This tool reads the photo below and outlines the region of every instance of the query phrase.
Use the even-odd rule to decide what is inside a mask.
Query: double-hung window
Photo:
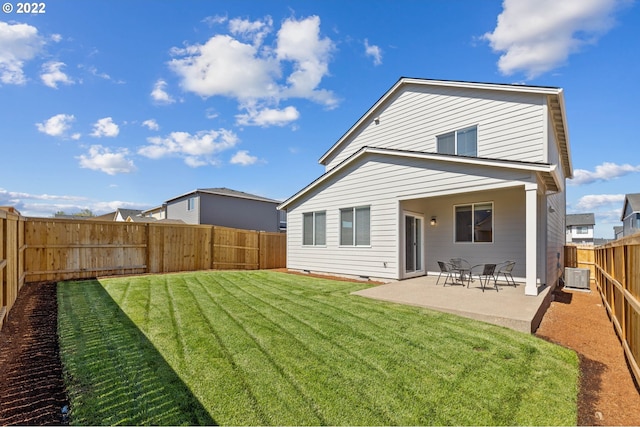
[[[303,213],[303,245],[314,246],[322,246],[326,245],[326,212],[320,211],[316,212]]]
[[[452,154],[456,155],[477,157],[477,126],[467,128],[437,136],[437,152],[443,154]]]
[[[588,234],[588,227],[586,226],[576,226],[576,234]]]
[[[489,202],[487,203],[480,203],[455,206],[455,242],[489,243],[493,242],[493,203]]]
[[[345,246],[370,246],[370,206],[365,207],[357,207],[342,209],[340,209],[340,245]]]

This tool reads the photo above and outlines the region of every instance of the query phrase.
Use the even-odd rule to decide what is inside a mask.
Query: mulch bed
[[[56,331],[57,317],[56,284],[39,284],[33,283],[24,286],[0,334],[0,425],[63,425],[61,410],[68,403],[64,387]],[[579,354],[581,367],[581,379],[579,396],[578,425],[640,425],[640,394],[627,365],[625,356],[597,292],[583,292],[557,288],[554,293],[554,299],[537,332],[537,336],[573,349]]]

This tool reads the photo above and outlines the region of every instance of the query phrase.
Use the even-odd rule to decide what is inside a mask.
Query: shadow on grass
[[[95,425],[217,425],[215,421],[147,338],[120,308],[96,279],[72,282],[63,282],[58,284],[58,330],[65,381],[71,404],[70,420],[72,424]]]

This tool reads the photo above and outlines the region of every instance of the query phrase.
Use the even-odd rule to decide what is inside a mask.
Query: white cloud
[[[274,31],[271,17],[256,21],[233,19],[229,21],[229,34],[216,34],[203,44],[185,45],[185,47],[171,49],[172,58],[168,65],[180,78],[180,84],[183,89],[205,98],[216,96],[223,96],[236,99],[241,109],[249,105],[262,105],[262,109],[268,108],[277,111],[277,105],[283,99],[291,98],[308,99],[330,108],[336,107],[338,101],[333,92],[318,88],[322,80],[329,72],[328,66],[334,46],[332,40],[320,37],[320,20],[316,15],[301,20],[287,19],[276,34],[274,43],[267,43],[264,39]],[[246,115],[247,120],[256,113],[249,110]],[[287,75],[283,75],[286,68],[292,71]]]
[[[316,89],[324,76],[328,74],[328,65],[331,53],[335,48],[333,42],[328,38],[320,38],[320,19],[317,15],[298,21],[294,19],[289,19],[284,22],[278,33],[276,52],[278,59],[283,60],[293,61],[294,72],[286,79],[290,86],[283,93],[284,97],[296,97],[312,99],[323,104],[328,107],[336,107],[337,101],[330,91]]]
[[[502,53],[497,65],[501,73],[508,76],[521,70],[530,79],[564,64],[570,54],[574,53],[586,45],[594,43],[600,36],[608,31],[614,23],[613,12],[625,0],[503,0],[503,12],[498,16],[497,25],[493,32],[484,34],[482,38],[488,41],[493,50]]]
[[[175,99],[168,94],[165,89],[166,89],[167,85],[166,81],[159,79],[155,84],[153,89],[151,93],[151,98],[158,103],[165,104],[170,104],[175,102]]]
[[[588,195],[581,197],[575,205],[576,209],[581,211],[588,210],[593,210],[605,206],[611,205],[615,205],[622,206],[625,198],[625,194],[603,194],[599,195]]]
[[[252,108],[247,108],[248,113],[236,115],[237,123],[241,125],[245,125],[266,127],[274,125],[279,126],[284,126],[298,119],[300,115],[297,109],[293,106],[289,106],[281,110],[266,108],[259,110]]]
[[[0,21],[0,83],[20,85],[26,83],[26,79],[23,70],[26,61],[30,61],[40,53],[44,45],[44,41],[40,36],[36,27],[26,24],[10,24]]]
[[[380,47],[376,45],[369,45],[369,43],[367,39],[365,39],[365,54],[373,58],[374,65],[381,65],[382,63],[382,51]]]
[[[51,136],[63,137],[65,134],[65,132],[71,128],[71,124],[76,118],[72,115],[62,114],[58,114],[54,116],[41,123],[36,123],[37,129],[41,132]]]
[[[280,73],[278,64],[275,60],[261,57],[257,48],[249,44],[245,44],[227,35],[216,35],[208,40],[204,45],[198,45],[188,46],[183,49],[172,48],[172,53],[176,58],[170,61],[170,68],[182,78],[181,85],[184,90],[194,93],[205,98],[218,95],[241,99],[276,97],[278,90],[273,78]]]
[[[252,165],[257,162],[258,158],[254,156],[251,156],[247,150],[240,150],[231,158],[230,162],[233,164],[238,164],[244,166]]]
[[[155,119],[148,119],[143,122],[142,125],[146,127],[150,130],[156,131],[160,128],[158,124]]]
[[[107,117],[98,120],[93,127],[94,129],[90,136],[101,138],[99,137],[116,137],[119,133],[119,126],[115,123],[111,117]]]
[[[601,165],[596,166],[595,171],[589,171],[581,169],[576,169],[574,172],[574,178],[567,182],[571,185],[579,185],[590,184],[599,181],[607,181],[633,173],[640,172],[640,165],[636,166],[633,166],[629,164],[620,165],[609,162],[605,162]]]
[[[250,21],[243,19],[237,18],[229,20],[229,29],[232,34],[250,40],[254,46],[258,46],[262,45],[264,38],[272,31],[273,23],[271,17],[266,17],[264,21],[256,20],[258,21]]]
[[[67,65],[62,62],[51,61],[46,63],[42,65],[42,73],[40,76],[44,84],[52,88],[57,88],[57,84],[61,83],[69,85],[76,83],[69,76],[62,71],[62,68]]]
[[[219,162],[212,156],[223,151],[233,148],[239,141],[238,137],[232,132],[228,130],[222,129],[218,131],[213,130],[207,131],[201,131],[193,135],[187,132],[172,132],[166,137],[151,137],[146,139],[150,144],[142,147],[138,150],[138,154],[154,159],[172,156],[182,157],[187,165],[194,167],[202,166],[208,164],[216,164]]]
[[[136,169],[133,161],[127,158],[129,153],[127,149],[123,148],[113,152],[109,148],[98,145],[92,145],[89,149],[88,154],[79,156],[80,164],[81,167],[104,172],[110,175],[114,175],[120,173],[129,173],[135,171]]]

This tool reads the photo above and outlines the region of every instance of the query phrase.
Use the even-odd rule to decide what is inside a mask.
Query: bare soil
[[[64,386],[56,332],[57,317],[56,284],[39,284],[33,283],[24,286],[0,333],[0,425],[54,425],[65,424],[60,410],[68,403]],[[589,292],[564,289],[555,289],[554,299],[535,335],[574,350],[579,354],[581,376],[579,396],[578,425],[640,425],[640,392],[632,377],[621,346],[598,293],[594,290]]]

